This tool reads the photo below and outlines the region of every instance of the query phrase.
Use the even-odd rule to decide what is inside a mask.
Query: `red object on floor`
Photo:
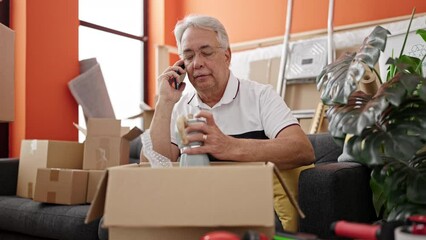
[[[223,231],[213,231],[215,232],[211,232],[203,236],[200,240],[240,240],[239,236],[235,234],[229,232]]]
[[[377,240],[378,238],[378,232],[380,228],[380,225],[371,225],[358,223],[354,223],[345,221],[337,221],[334,226],[334,233],[336,236],[360,239],[369,240]]]
[[[426,235],[426,216],[424,215],[416,215],[409,217],[409,220],[412,224],[412,232],[413,234],[422,235]]]

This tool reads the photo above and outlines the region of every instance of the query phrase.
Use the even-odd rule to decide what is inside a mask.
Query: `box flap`
[[[241,165],[235,164],[219,166],[186,168],[165,168],[131,167],[109,168],[109,176],[108,189],[106,196],[104,222],[105,226],[148,227],[223,226],[274,226],[273,193],[273,170],[271,165]]]
[[[127,140],[130,141],[141,135],[143,132],[142,130],[136,127],[133,128],[124,135],[122,137]]]
[[[97,189],[90,207],[86,216],[85,222],[86,224],[98,219],[104,215],[104,209],[106,199],[106,195],[108,184],[109,174],[109,170],[115,168],[137,167],[137,164],[127,164],[129,165],[125,165],[113,167],[106,169],[106,170],[98,184]]]
[[[104,136],[116,137],[120,137],[121,131],[121,121],[116,119],[106,118],[90,118],[88,119],[87,130],[87,136],[93,137]]]
[[[87,214],[86,216],[85,223],[87,224],[103,216],[104,212],[105,201],[106,191],[108,179],[108,171],[106,171],[103,175],[97,187],[97,189],[94,197]]]

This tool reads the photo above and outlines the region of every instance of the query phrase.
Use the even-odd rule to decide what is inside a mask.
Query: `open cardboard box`
[[[274,231],[273,187],[273,165],[261,163],[212,163],[210,167],[174,168],[150,168],[149,164],[132,164],[109,168],[98,186],[97,192],[87,215],[86,222],[87,223],[104,215],[104,225],[109,228],[109,239],[198,239],[206,233],[217,230],[225,230],[234,232],[241,235],[248,230],[253,230],[261,232],[272,238]]]
[[[127,164],[129,160],[130,142],[131,141],[142,134],[142,132],[139,128],[135,127],[131,129],[127,127],[121,127],[121,121],[119,120],[108,118],[88,118],[87,129],[86,130],[75,124],[74,125],[82,132],[86,135],[83,163],[83,169],[88,170],[103,170],[110,167]]]

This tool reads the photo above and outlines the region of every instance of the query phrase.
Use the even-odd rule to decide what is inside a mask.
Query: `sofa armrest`
[[[372,193],[369,185],[370,175],[370,170],[366,167],[357,163],[351,162],[318,163],[314,168],[304,170],[300,175],[299,182],[299,191],[298,200],[301,208],[304,212],[307,218],[299,220],[299,230],[302,232],[311,233],[325,239],[329,239],[333,236],[329,228],[334,221],[341,220],[369,223],[377,219],[372,202]]]
[[[18,173],[19,160],[16,158],[0,158],[0,195],[14,195],[17,193],[16,192]]]

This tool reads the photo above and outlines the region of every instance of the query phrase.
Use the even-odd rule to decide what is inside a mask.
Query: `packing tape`
[[[107,159],[108,161],[107,154],[107,149],[106,149],[99,147],[101,148],[97,148],[96,153],[96,168],[99,169],[105,169],[106,167]]]
[[[96,150],[96,168],[99,169],[104,169],[107,167],[107,163],[109,159],[110,155],[109,153],[110,147],[110,140],[107,138],[103,138],[99,140],[101,141],[100,142],[99,146]]]
[[[37,144],[38,144],[37,140],[32,140],[30,144],[30,152],[32,156],[37,149]]]
[[[50,176],[50,181],[53,182],[57,182],[59,179],[59,169],[51,169]]]
[[[56,202],[56,192],[47,192],[47,202],[54,203]]]

